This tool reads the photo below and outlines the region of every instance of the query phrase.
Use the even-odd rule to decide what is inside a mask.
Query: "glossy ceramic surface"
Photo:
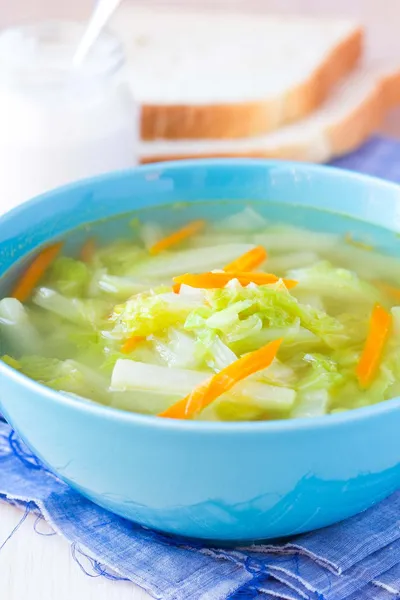
[[[330,524],[359,512],[388,495],[400,486],[400,399],[392,400],[373,407],[318,419],[234,424],[179,422],[136,415],[74,400],[43,387],[0,363],[0,386],[1,410],[32,449],[62,478],[96,503],[134,521],[168,532],[214,540],[254,540],[294,534]],[[186,201],[193,202],[220,199],[272,201],[285,205],[298,204],[338,211],[400,232],[400,188],[388,183],[330,168],[279,162],[235,160],[220,160],[154,165],[84,181],[47,194],[20,207],[0,219],[0,296],[5,295],[10,284],[9,268],[38,246],[80,225],[145,206]],[[321,216],[329,223],[329,214]]]

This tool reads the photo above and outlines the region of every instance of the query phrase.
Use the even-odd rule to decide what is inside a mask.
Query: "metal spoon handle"
[[[118,7],[122,0],[99,0],[99,1],[90,19],[84,34],[73,57],[73,66],[78,67],[84,60],[90,49],[115,11]]]

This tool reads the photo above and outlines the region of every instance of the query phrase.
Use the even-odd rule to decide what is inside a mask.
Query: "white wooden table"
[[[129,583],[110,581],[102,577],[90,578],[82,572],[71,556],[69,544],[58,536],[43,537],[34,532],[33,526],[35,519],[29,515],[21,527],[0,552],[0,598],[6,600],[142,600],[151,598],[144,591]],[[398,24],[400,20],[400,0],[323,0],[255,0],[181,0],[184,4],[221,5],[228,10],[232,6],[260,8],[276,12],[342,14],[357,18],[368,26],[370,33],[370,50],[374,56],[392,56],[400,64],[400,39],[398,35]],[[22,18],[65,17],[70,18],[87,16],[95,0],[11,0],[0,0],[0,26],[8,25]],[[12,507],[0,504],[0,546],[22,517],[22,512]],[[400,136],[400,110],[386,122],[383,131]],[[157,0],[143,0],[143,4],[155,4]],[[162,4],[168,4],[169,0],[158,0]],[[178,4],[177,0],[171,0],[171,4]]]
[[[0,597],[5,600],[147,600],[151,597],[142,590],[130,583],[121,581],[113,582],[102,577],[92,578],[84,574],[72,558],[69,544],[57,535],[49,537],[38,535],[34,530],[35,517],[29,516],[0,552]],[[0,546],[24,515],[20,510],[4,504],[0,504]],[[46,525],[41,522],[38,526],[39,531],[48,532]]]

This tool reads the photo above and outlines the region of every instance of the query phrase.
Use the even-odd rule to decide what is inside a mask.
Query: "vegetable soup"
[[[374,238],[394,240],[396,234],[337,215],[329,216],[330,231],[307,229],[307,223],[318,223],[323,211],[285,206],[291,219],[277,219],[273,203],[260,206],[251,203],[239,208],[227,202],[224,217],[207,220],[207,206],[200,215],[193,206],[180,205],[168,211],[168,220],[154,209],[123,217],[124,231],[113,221],[94,224],[40,250],[10,286],[9,297],[0,300],[0,343],[2,360],[32,379],[82,401],[91,401],[129,411],[166,418],[223,421],[244,421],[282,419],[327,415],[374,404],[400,394],[400,259],[386,254]]]

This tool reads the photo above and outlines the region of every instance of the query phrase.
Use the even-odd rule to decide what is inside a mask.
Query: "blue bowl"
[[[74,400],[32,381],[0,362],[1,410],[32,450],[61,478],[84,495],[105,508],[146,526],[171,533],[212,540],[257,540],[296,534],[331,524],[360,512],[387,496],[400,486],[400,399],[395,399],[371,407],[326,417],[272,422],[239,423],[186,422],[143,416]],[[291,205],[328,209],[363,220],[367,229],[373,224],[384,226],[396,233],[400,233],[400,188],[390,183],[331,168],[290,163],[255,160],[213,160],[183,162],[149,166],[87,180],[56,190],[19,207],[0,219],[0,296],[6,295],[17,262],[20,269],[29,253],[53,238],[62,236],[72,229],[99,219],[120,215],[133,209],[185,201],[193,203],[220,199],[274,201],[289,215]],[[321,211],[319,219],[329,225],[331,217]]]

